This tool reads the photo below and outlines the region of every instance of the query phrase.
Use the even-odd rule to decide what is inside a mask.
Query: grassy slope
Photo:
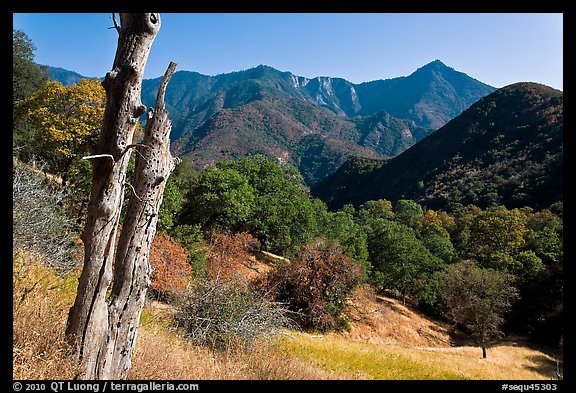
[[[481,348],[468,346],[450,347],[449,326],[432,320],[405,306],[395,299],[378,295],[368,286],[357,288],[349,304],[347,312],[352,316],[351,328],[349,332],[332,333],[322,336],[304,333],[293,333],[280,339],[280,347],[307,364],[338,375],[342,373],[351,374],[360,379],[432,380],[477,379],[552,379],[556,371],[555,358],[541,349],[531,348],[525,343],[509,342],[488,349],[488,359],[482,359]]]
[[[476,347],[436,348],[432,347],[406,347],[395,345],[380,345],[350,341],[341,336],[330,335],[319,338],[310,334],[300,333],[293,335],[293,339],[283,338],[281,347],[289,353],[294,355],[304,362],[323,370],[338,374],[343,373],[352,374],[359,379],[412,380],[452,380],[456,379],[487,380],[509,379],[520,380],[546,380],[553,379],[556,371],[556,364],[553,357],[539,350],[514,343],[501,345],[489,349],[487,359],[482,359],[481,350]]]
[[[451,348],[439,341],[416,340],[409,331],[420,328],[435,331],[438,337],[443,337],[443,326],[438,326],[389,299],[363,297],[361,307],[353,303],[357,313],[351,333],[319,336],[291,331],[279,337],[275,343],[257,343],[253,349],[218,353],[192,345],[170,326],[170,308],[153,303],[146,305],[129,379],[465,379],[551,379],[556,371],[554,358],[544,351],[517,344],[500,345],[489,350],[487,359],[482,359],[479,348],[461,347]],[[73,374],[73,359],[67,350],[63,335],[67,312],[74,299],[77,274],[60,278],[47,267],[23,254],[18,254],[13,261],[13,318],[13,378],[18,379],[69,379]],[[365,327],[371,323],[374,327],[371,331],[359,329],[360,324]],[[394,327],[387,330],[381,324],[386,321]],[[366,317],[368,311],[377,316],[370,319]],[[406,346],[415,340],[417,346]],[[398,326],[402,325],[406,328],[403,332]]]

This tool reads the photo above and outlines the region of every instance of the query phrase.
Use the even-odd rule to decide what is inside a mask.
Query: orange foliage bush
[[[149,261],[153,269],[151,280],[151,290],[161,298],[169,299],[180,296],[185,294],[192,275],[192,269],[187,260],[187,251],[171,238],[164,234],[158,232],[154,238],[151,248]]]
[[[210,251],[208,260],[207,271],[208,278],[213,280],[217,278],[223,282],[233,281],[246,284],[247,272],[251,268],[253,257],[250,251],[260,248],[260,241],[247,232],[242,233],[232,234],[212,233],[210,240]]]

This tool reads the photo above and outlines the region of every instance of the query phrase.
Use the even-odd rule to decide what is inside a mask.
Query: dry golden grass
[[[184,380],[261,379],[277,380],[286,379],[493,379],[522,380],[553,379],[556,369],[555,358],[544,351],[513,343],[490,348],[487,359],[483,359],[479,348],[466,347],[448,348],[443,342],[417,332],[433,333],[444,339],[444,330],[389,299],[372,299],[374,303],[364,300],[365,304],[358,310],[357,318],[350,333],[315,337],[308,334],[291,332],[272,342],[262,341],[249,348],[237,348],[221,353],[193,345],[171,326],[172,308],[156,302],[148,303],[143,312],[130,379],[180,379]],[[13,379],[71,379],[75,373],[75,362],[63,338],[68,311],[74,300],[78,274],[61,278],[39,261],[19,252],[14,258],[13,265]],[[409,346],[410,340],[415,340],[417,346]]]
[[[281,344],[284,349],[308,364],[337,374],[344,373],[353,374],[362,379],[396,379],[405,380],[412,379],[429,380],[460,379],[483,380],[545,380],[554,379],[556,368],[555,358],[539,350],[516,344],[507,344],[488,349],[488,358],[483,360],[481,349],[476,347],[457,347],[453,348],[433,347],[412,347],[355,342],[338,335],[315,336],[303,333],[292,334],[292,338],[283,338]]]
[[[351,341],[383,345],[393,345],[409,347],[419,346],[442,347],[450,347],[450,341],[449,328],[447,324],[427,318],[405,306],[398,300],[376,294],[374,288],[364,283],[355,289],[345,311],[352,318],[350,331],[341,332],[337,334]]]
[[[141,319],[141,324],[136,351],[133,357],[133,363],[128,379],[157,379],[168,380],[172,379],[193,380],[225,380],[229,379],[242,380],[248,379],[255,380],[319,379],[347,378],[345,374],[337,376],[300,361],[295,357],[284,353],[269,340],[262,340],[249,347],[239,347],[230,349],[225,352],[216,352],[204,347],[195,346],[183,336],[183,334],[171,326],[174,309],[162,303],[152,302],[145,306]]]
[[[315,336],[304,333],[292,334],[292,338],[283,338],[280,346],[301,360],[318,368],[338,374],[344,373],[354,375],[356,379],[400,380],[421,379],[462,379],[456,372],[439,367],[435,364],[413,357],[406,353],[404,347],[371,344],[351,341],[337,335]]]
[[[410,348],[405,351],[412,356],[424,360],[429,363],[433,363],[445,369],[453,369],[466,379],[481,380],[550,380],[555,378],[556,372],[556,357],[537,349],[531,348],[524,344],[512,343],[506,343],[488,348],[486,360],[482,358],[482,350],[478,347],[432,348]]]
[[[69,379],[75,375],[75,361],[69,350],[64,338],[65,326],[69,307],[73,304],[75,292],[76,278],[69,276],[62,279],[38,260],[35,260],[23,253],[18,253],[13,260],[13,379]]]
[[[172,308],[157,302],[152,302],[143,309],[136,351],[133,357],[133,366],[129,375],[129,379],[210,379],[214,380],[231,379],[322,379],[335,378],[331,373],[317,369],[299,361],[294,357],[281,353],[268,342],[257,343],[251,349],[241,348],[222,353],[216,353],[206,348],[194,346],[171,327]],[[78,274],[61,278],[39,260],[34,259],[24,253],[19,253],[13,258],[13,379],[72,379],[76,372],[76,362],[66,343],[64,335],[68,311],[74,301]]]
[[[282,352],[267,342],[256,343],[250,348],[240,348],[219,353],[206,348],[195,346],[188,342],[178,333],[163,328],[151,326],[144,326],[140,329],[137,347],[128,379],[171,379],[194,380],[225,380],[229,379],[240,380],[333,379],[347,378],[346,374],[336,374],[326,371],[320,370],[313,366],[300,361],[296,358]]]
[[[556,373],[556,357],[562,359],[561,353],[551,356],[543,350],[530,348],[526,344],[508,343],[488,349],[488,359],[482,359],[482,350],[476,347],[451,347],[448,325],[424,317],[395,299],[375,294],[371,287],[365,285],[356,289],[346,311],[352,317],[351,328],[348,332],[331,333],[320,338],[304,334],[295,335],[293,340],[284,339],[283,344],[287,350],[302,360],[319,368],[337,372],[353,373],[360,378],[375,379],[480,379],[488,380],[505,379],[553,379]]]

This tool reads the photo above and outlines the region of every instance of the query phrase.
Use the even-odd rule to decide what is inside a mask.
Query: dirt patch
[[[381,345],[392,345],[410,347],[420,346],[425,347],[450,347],[449,325],[434,321],[424,317],[404,305],[395,299],[376,294],[373,288],[368,285],[363,285],[356,289],[345,312],[352,317],[351,330],[347,332],[331,333],[355,341]]]
[[[210,277],[226,282],[233,281],[248,286],[251,282],[264,275],[272,269],[270,265],[261,262],[251,255],[248,255],[241,259],[234,259],[218,260],[212,261],[209,267]]]

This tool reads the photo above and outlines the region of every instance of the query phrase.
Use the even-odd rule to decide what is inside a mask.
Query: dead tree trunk
[[[150,247],[155,234],[159,208],[162,202],[166,182],[175,165],[175,161],[169,151],[169,138],[171,126],[164,104],[164,91],[177,64],[171,62],[159,88],[155,110],[150,110],[142,143],[136,147],[137,151],[134,183],[118,245],[115,261],[113,284],[108,307],[108,330],[101,350],[98,367],[98,377],[104,379],[125,378],[131,366],[131,356],[135,348],[136,338],[141,312],[144,305],[147,290],[150,284],[151,267],[149,263]]]
[[[106,297],[112,280],[115,242],[118,222],[122,205],[127,166],[131,151],[130,147],[138,118],[146,109],[141,102],[141,86],[144,69],[152,43],[160,28],[160,18],[158,14],[149,13],[145,14],[120,14],[120,25],[113,21],[119,34],[117,50],[112,69],[106,76],[102,84],[106,91],[107,101],[100,138],[92,159],[93,167],[93,180],[86,224],[82,237],[84,244],[84,268],[80,277],[77,295],[68,317],[66,333],[69,341],[76,350],[80,363],[79,379],[121,378],[126,375],[122,368],[108,363],[104,367],[101,360],[107,357],[106,341],[110,339],[110,322],[115,321],[109,310],[111,304]],[[118,287],[117,279],[122,278],[115,272],[114,286]],[[115,296],[115,305],[123,302]],[[115,337],[113,341],[118,342],[124,338]],[[123,270],[118,264],[116,270]]]

